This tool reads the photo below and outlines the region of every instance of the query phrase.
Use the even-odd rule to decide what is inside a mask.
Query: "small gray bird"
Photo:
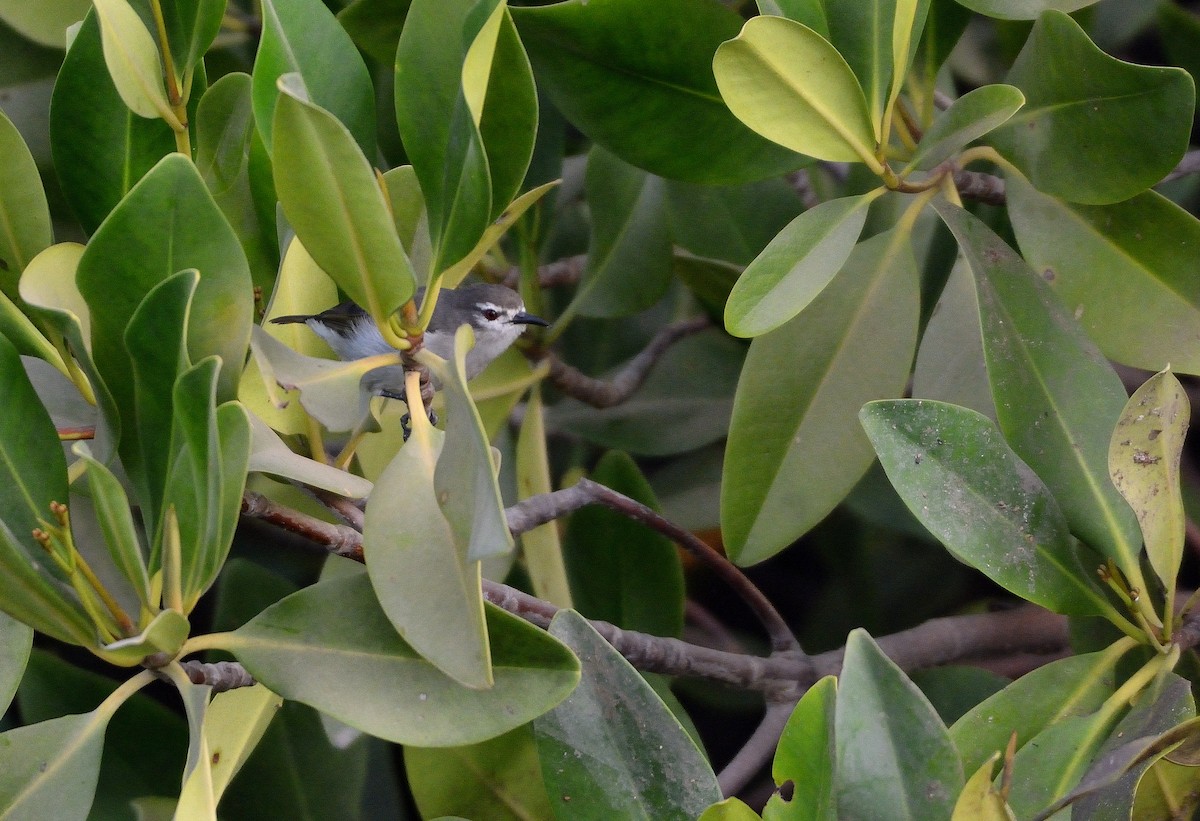
[[[512,344],[528,325],[548,326],[545,320],[525,312],[523,301],[517,292],[502,284],[466,284],[456,289],[443,289],[424,335],[424,347],[447,361],[453,357],[454,335],[459,326],[466,324],[472,326],[475,336],[475,345],[466,356],[466,377],[471,380]],[[375,323],[365,310],[353,302],[346,302],[314,315],[292,315],[271,319],[274,324],[303,323],[329,344],[340,359],[347,361],[396,351],[384,339]],[[370,372],[364,378],[365,387],[372,392],[391,398],[404,400],[404,375],[401,366],[386,366]],[[417,302],[423,298],[424,287],[416,292]]]

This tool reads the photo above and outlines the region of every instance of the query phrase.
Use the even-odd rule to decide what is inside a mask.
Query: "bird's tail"
[[[274,324],[282,324],[305,323],[313,317],[310,315],[288,315],[271,319],[270,322]]]

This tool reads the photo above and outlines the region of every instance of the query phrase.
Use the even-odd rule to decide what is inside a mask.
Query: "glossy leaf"
[[[305,100],[303,89],[295,87],[296,74],[281,78],[279,99],[275,109],[276,135],[273,151],[276,188],[286,214],[308,252],[350,298],[364,308],[381,326],[416,291],[412,269],[398,238],[374,173],[348,130],[328,112]]]
[[[1025,98],[1021,91],[1013,86],[1001,84],[991,84],[974,89],[955,101],[945,112],[941,113],[921,138],[916,151],[908,165],[911,169],[928,170],[949,159],[968,145],[1004,124],[1025,104]]]
[[[964,779],[958,757],[944,724],[918,689],[861,628],[854,630],[848,638],[844,665],[840,676],[835,714],[837,776],[836,791],[838,812],[840,817],[866,817],[886,806],[891,817],[920,819],[949,816]]]
[[[772,774],[777,788],[791,781],[792,795],[785,799],[778,791],[770,797],[763,811],[764,821],[780,821],[801,817],[815,821],[833,821],[838,817],[835,793],[835,764],[837,757],[837,743],[835,739],[835,718],[837,695],[837,678],[826,676],[813,685],[800,700],[785,726],[775,753]]]
[[[737,117],[758,133],[797,152],[830,161],[866,162],[874,167],[879,164],[874,158],[877,139],[860,84],[840,54],[824,38],[797,22],[777,17],[756,17],[747,22],[738,37],[721,45],[714,58],[713,69],[722,97]]]
[[[0,264],[0,291],[11,300],[17,300],[17,278],[33,257],[53,242],[49,209],[35,162],[21,135],[8,117],[0,111]]]
[[[219,801],[225,789],[254,750],[282,704],[282,699],[260,684],[214,695],[205,717],[204,732],[209,752],[213,759],[211,774],[214,799]]]
[[[996,412],[987,375],[979,317],[979,304],[973,276],[965,263],[960,260],[954,267],[922,335],[913,373],[912,398],[932,399],[969,408],[995,419]]]
[[[1180,739],[1196,733],[1195,708],[1188,681],[1175,674],[1168,674],[1148,687],[1110,734],[1077,786],[1062,801],[1074,803],[1073,814],[1099,821],[1114,821],[1138,817],[1131,814],[1139,782],[1150,767],[1177,746]]]
[[[720,332],[710,331],[681,340],[668,350],[639,390],[628,401],[607,409],[596,409],[572,399],[560,402],[547,410],[546,421],[551,430],[566,430],[604,447],[644,455],[671,455],[695,449],[724,438],[728,434],[732,395],[745,354],[743,347]]]
[[[1051,726],[1019,750],[1013,761],[1013,787],[1007,800],[1018,818],[1030,818],[1070,790],[1086,772],[1087,767],[1112,728],[1111,713],[1101,710],[1088,715],[1071,716]]]
[[[1092,567],[1100,561],[1073,545],[1065,518],[1045,485],[1007,445],[993,423],[975,411],[920,399],[872,402],[863,408],[860,417],[889,479],[914,515],[958,558],[975,567],[1004,588],[1056,612],[1078,615],[1111,613],[1112,609],[1094,583]]]
[[[489,221],[493,203],[490,157],[480,130],[482,105],[472,112],[464,84],[468,79],[464,60],[475,41],[485,20],[496,17],[497,0],[486,0],[482,6],[470,0],[416,0],[410,6],[397,48],[395,68],[395,94],[397,125],[425,197],[428,210],[430,234],[435,248],[432,275],[457,261],[473,247]],[[471,97],[476,101],[487,93],[487,76],[472,80]],[[489,74],[491,59],[483,59],[486,70],[478,73]]]
[[[625,316],[647,308],[662,298],[670,282],[671,241],[665,208],[663,181],[629,165],[600,147],[594,147],[588,155],[587,192],[592,224],[587,267],[572,308],[587,316]]]
[[[994,18],[1006,20],[1036,20],[1045,10],[1052,9],[1067,13],[1073,12],[1091,5],[1098,0],[956,0],[962,5],[972,10]]]
[[[469,325],[462,325],[455,332],[453,361],[445,364],[431,363],[431,370],[438,375],[446,408],[445,442],[438,457],[434,477],[434,488],[439,506],[454,531],[456,544],[470,562],[512,552],[514,544],[504,513],[505,508],[497,478],[500,466],[491,446],[467,384],[466,356],[474,344],[474,334]]]
[[[83,443],[78,443],[72,447],[73,453],[86,464],[89,491],[106,545],[115,565],[132,587],[142,605],[149,610],[157,603],[151,601],[150,585],[143,548],[133,521],[130,502],[118,478],[103,464],[93,457],[89,448]]]
[[[9,706],[25,671],[32,646],[33,630],[26,624],[0,611],[0,667],[0,716],[7,712]]]
[[[485,689],[493,684],[489,639],[484,617],[480,564],[467,556],[467,545],[456,541],[454,528],[443,513],[437,495],[435,474],[446,435],[432,427],[421,413],[414,414],[411,436],[377,481],[373,497],[386,503],[368,505],[363,538],[365,564],[382,608],[400,636],[445,674],[466,688]]]
[[[1190,417],[1189,399],[1183,387],[1168,369],[1150,378],[1130,398],[1114,429],[1108,453],[1109,471],[1114,485],[1130,505],[1138,519],[1150,563],[1163,585],[1168,601],[1172,601],[1184,549],[1184,532],[1186,517],[1181,494],[1180,460]]]
[[[1114,683],[1113,667],[1121,655],[1121,647],[1117,646],[1110,650],[1068,657],[1050,663],[1028,673],[973,708],[954,723],[949,731],[961,756],[964,771],[973,772],[995,753],[1006,749],[1012,733],[1016,732],[1018,745],[1025,745],[1048,727],[1068,717],[1086,715],[1097,709],[1112,694]]]
[[[373,485],[365,479],[334,467],[302,456],[289,449],[280,437],[256,415],[249,415],[252,444],[248,469],[253,472],[260,472],[300,482],[309,486],[323,489],[348,498],[361,499],[370,495]]]
[[[310,421],[297,394],[281,391],[269,367],[265,370],[259,366],[260,353],[253,342],[254,337],[266,335],[282,343],[271,352],[281,347],[305,356],[330,358],[334,355],[327,344],[304,324],[276,324],[269,321],[283,315],[314,315],[338,303],[337,287],[317,264],[298,239],[294,239],[287,246],[270,302],[258,331],[252,331],[252,351],[255,355],[248,361],[239,386],[238,398],[250,411],[282,434],[308,434]]]
[[[730,797],[708,807],[699,817],[698,821],[757,821],[760,817],[757,813],[741,800],[735,797]]]
[[[95,630],[74,598],[66,598],[53,577],[61,573],[31,536],[33,529],[39,527],[41,519],[50,518],[49,502],[68,499],[65,461],[55,428],[29,381],[16,350],[0,336],[0,392],[9,411],[0,416],[0,561],[6,581],[0,592],[0,609],[42,632],[68,642],[87,645],[94,641]]]
[[[125,421],[132,404],[131,362],[123,347],[122,334],[139,301],[156,285],[181,270],[194,268],[201,273],[188,326],[188,354],[194,362],[214,353],[223,359],[218,396],[222,399],[234,397],[248,341],[252,309],[250,274],[240,244],[206,189],[192,161],[176,154],[163,159],[124,199],[88,245],[79,263],[77,287],[90,305],[104,306],[102,310],[92,312],[93,357],[113,393]],[[121,277],[113,277],[113,270],[121,271]]]
[[[1194,82],[1183,69],[1132,65],[1112,58],[1095,46],[1076,22],[1060,11],[1046,11],[1039,19],[1006,80],[1025,94],[1026,107],[991,135],[990,142],[1028,177],[1039,191],[1075,202],[1097,204],[1119,202],[1142,192],[1160,180],[1175,165],[1187,147],[1195,95]]]
[[[1145,589],[1137,559],[1140,548],[1136,518],[1108,478],[1107,449],[1110,436],[1127,398],[1121,381],[1091,341],[1069,317],[1043,280],[985,224],[965,211],[947,204],[936,204],[936,208],[953,233],[976,280],[988,373],[1001,430],[1017,455],[1031,466],[1054,496],[1075,533],[1097,551],[1113,559],[1134,588]]]
[[[1015,821],[1015,817],[1001,793],[995,789],[992,782],[996,764],[1000,757],[1000,753],[996,752],[969,778],[956,803],[951,817],[952,821]]]
[[[365,573],[357,572],[316,584],[277,603],[228,636],[223,646],[233,651],[257,679],[285,698],[305,702],[352,726],[395,742],[424,746],[453,746],[486,740],[529,721],[561,700],[577,684],[578,664],[567,649],[539,629],[495,608],[488,607],[489,632],[492,638],[495,684],[488,690],[467,689],[433,667],[400,638],[377,602]],[[348,687],[355,697],[345,698]]]
[[[95,11],[100,23],[102,46],[108,72],[121,98],[132,112],[146,118],[161,118],[170,123],[178,124],[167,97],[162,78],[163,65],[154,39],[127,0],[94,0]]]
[[[246,255],[255,285],[269,293],[274,283],[279,261],[279,251],[274,222],[263,222],[256,206],[251,176],[251,157],[261,142],[253,119],[251,79],[248,75],[235,72],[221,77],[200,99],[196,114],[196,164],[215,201],[236,233]]]
[[[24,36],[44,46],[60,49],[66,48],[66,28],[84,18],[91,5],[91,0],[60,0],[43,3],[28,3],[21,0],[0,0],[0,20]]]
[[[337,14],[338,21],[362,51],[380,64],[389,65],[394,63],[399,38],[412,0],[352,0]]]
[[[548,522],[520,535],[521,543],[534,594],[561,607],[572,607],[571,593],[566,572],[562,541],[556,522]],[[531,391],[518,437],[516,459],[517,486],[521,500],[552,491],[543,407],[540,389],[536,387]]]
[[[65,58],[54,88],[50,118],[50,134],[55,168],[65,196],[86,232],[94,232],[111,210],[158,161],[175,149],[172,129],[160,119],[145,119],[132,113],[118,94],[105,65],[97,16],[93,13],[86,18]]]
[[[637,0],[572,0],[535,8],[512,8],[511,12],[534,67],[539,88],[544,89],[564,116],[597,144],[631,164],[666,178],[702,183],[734,183],[764,178],[800,167],[804,159],[765,141],[732,116],[713,78],[712,57],[719,44],[738,35],[742,21],[735,13],[710,0],[667,0],[648,5]]]
[[[132,667],[140,664],[146,657],[160,652],[167,657],[173,657],[178,654],[183,643],[189,635],[190,627],[187,618],[174,610],[162,610],[154,618],[139,634],[100,646],[100,654],[106,661],[124,667]]]
[[[1045,279],[1107,357],[1135,367],[1158,371],[1169,363],[1176,372],[1200,373],[1200,348],[1195,341],[1200,332],[1200,299],[1192,285],[1194,270],[1194,248],[1200,247],[1200,221],[1155,191],[1148,191],[1119,204],[1096,206],[1072,204],[1036,191],[1022,176],[1008,176],[1006,186],[1013,228],[1025,258]],[[1155,317],[1152,330],[1146,327],[1146,317]]]
[[[730,333],[743,337],[755,337],[774,330],[804,310],[840,271],[853,250],[866,220],[867,207],[874,197],[869,194],[826,201],[803,213],[790,222],[746,268],[734,286],[725,307],[725,324]]]
[[[545,783],[557,819],[580,818],[582,811],[595,818],[659,818],[682,815],[695,816],[721,797],[717,782],[703,754],[638,673],[577,612],[560,610],[551,623],[550,635],[565,642],[580,658],[584,672],[578,687],[563,703],[533,721]]]
[[[99,773],[104,736],[111,711],[67,716],[25,726],[0,734],[0,813],[7,817],[48,818],[84,818],[91,807]]]
[[[273,132],[276,122],[277,81],[286,74],[297,72],[303,78],[301,84],[312,103],[328,112],[345,126],[362,152],[370,156],[375,154],[375,100],[367,68],[349,36],[321,0],[265,0],[262,5],[263,29],[253,73],[253,105],[255,121],[265,144],[274,157]]]
[[[889,231],[860,244],[837,276],[800,316],[753,342],[738,384],[722,482],[721,511],[722,531],[730,557],[742,565],[752,564],[777,553],[825,517],[864,474],[874,457],[869,442],[849,420],[867,400],[901,394],[915,349],[919,303],[918,275],[906,235]]]
[[[660,636],[680,637],[683,626],[684,588],[683,572],[674,543],[641,524],[600,506],[589,506],[576,511],[571,516],[564,539],[563,551],[571,581],[574,608],[590,619],[606,621],[628,630],[634,630]],[[654,509],[659,507],[652,490],[635,462],[623,452],[609,451],[597,464],[590,478]]]
[[[384,355],[347,362],[304,356],[276,339],[261,327],[255,326],[252,331],[251,349],[262,378],[274,381],[287,390],[299,390],[301,403],[306,411],[329,430],[337,432],[353,430],[363,423],[370,411],[370,393],[361,387],[362,380],[370,372],[382,366],[398,367],[395,355]]]
[[[416,803],[423,817],[434,818],[453,815],[465,818],[488,818],[497,821],[520,821],[532,818],[552,818],[552,812],[542,779],[537,750],[531,728],[526,726],[474,745],[450,748],[426,748],[407,746],[404,750],[405,771]]]

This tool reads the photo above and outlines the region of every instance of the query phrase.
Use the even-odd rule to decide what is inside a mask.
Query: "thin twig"
[[[362,534],[348,526],[330,523],[279,504],[263,495],[253,491],[246,491],[243,495],[241,513],[247,516],[269,522],[277,526],[305,537],[338,555],[362,561]]]
[[[728,796],[740,793],[757,773],[771,760],[774,755],[784,728],[795,706],[795,702],[767,703],[765,714],[752,735],[718,775],[718,783],[723,795]]]
[[[354,500],[339,495],[328,491],[304,486],[313,496],[340,519],[343,523],[359,533],[362,533],[364,525],[364,512]]]
[[[257,682],[240,663],[226,661],[211,663],[205,663],[194,659],[180,663],[192,683],[197,685],[206,684],[212,687],[215,694],[238,688],[252,686]]]
[[[762,592],[728,559],[693,534],[670,521],[647,506],[585,477],[572,487],[531,497],[509,508],[506,512],[511,530],[515,536],[591,504],[600,504],[632,520],[637,521],[670,538],[709,567],[749,605],[766,631],[773,651],[800,652],[800,646],[786,622]]]
[[[667,326],[660,330],[644,349],[626,363],[616,375],[607,380],[590,377],[559,359],[552,351],[545,355],[550,366],[549,377],[552,383],[566,394],[596,408],[612,407],[626,401],[644,382],[652,368],[667,350],[676,342],[685,337],[709,328],[710,323],[707,317],[696,317]]]

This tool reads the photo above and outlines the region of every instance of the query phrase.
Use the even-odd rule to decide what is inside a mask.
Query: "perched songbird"
[[[466,378],[472,379],[512,344],[528,325],[548,326],[547,321],[525,312],[522,299],[516,291],[500,284],[468,284],[455,289],[443,289],[424,335],[424,348],[448,361],[453,355],[455,333],[460,325],[471,325],[475,335],[475,345],[466,356]],[[294,315],[278,317],[270,321],[277,324],[304,323],[327,342],[341,360],[352,360],[396,351],[384,339],[374,321],[364,309],[352,302],[346,302],[315,315]],[[368,390],[391,398],[404,399],[404,374],[401,366],[386,366],[370,372],[363,378]],[[415,296],[419,303],[425,292],[422,287]]]

